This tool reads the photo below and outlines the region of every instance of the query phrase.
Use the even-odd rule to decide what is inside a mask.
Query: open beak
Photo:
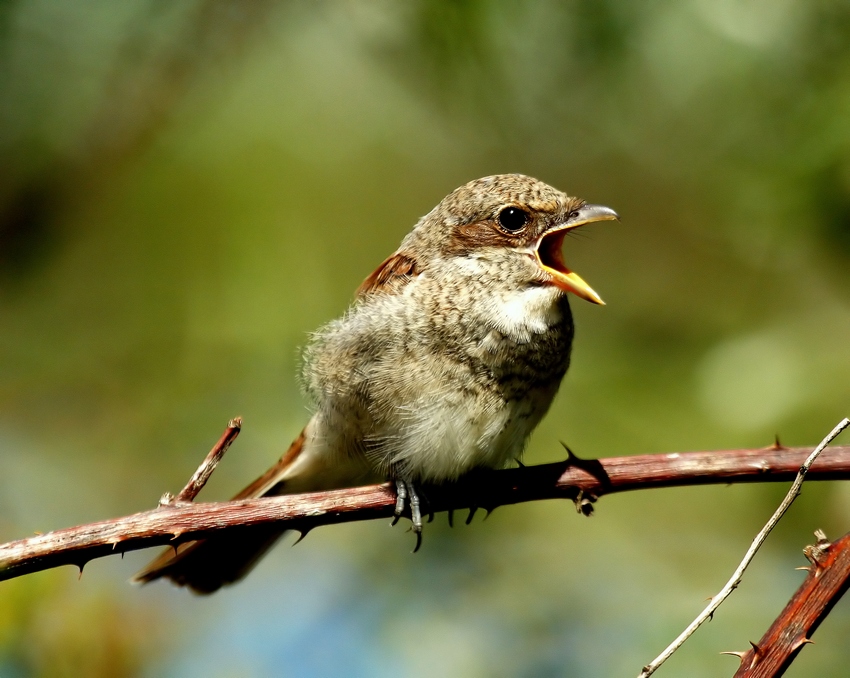
[[[568,269],[563,261],[562,248],[563,241],[568,231],[589,223],[610,220],[618,220],[618,215],[610,208],[598,205],[585,205],[574,213],[568,220],[554,227],[541,236],[535,249],[536,258],[540,267],[551,276],[553,284],[565,291],[571,292],[584,299],[597,304],[604,305],[603,301],[595,291],[577,274]]]

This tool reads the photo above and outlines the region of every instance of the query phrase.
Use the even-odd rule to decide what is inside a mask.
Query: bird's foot
[[[396,524],[404,512],[406,506],[409,506],[412,525],[412,529],[416,536],[416,543],[413,553],[418,551],[422,542],[422,519],[420,498],[412,482],[401,480],[396,480],[397,498],[392,525]]]

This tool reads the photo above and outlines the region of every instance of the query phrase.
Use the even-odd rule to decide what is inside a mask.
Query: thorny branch
[[[829,543],[822,532],[816,531],[817,544],[805,547],[804,553],[812,565],[806,568],[809,574],[784,609],[761,639],[745,652],[727,652],[740,658],[741,664],[734,678],[772,678],[783,674],[806,644],[812,643],[811,637],[819,625],[850,586],[850,533],[833,543]]]
[[[172,502],[142,513],[59,530],[0,545],[0,581],[68,564],[81,568],[91,559],[162,545],[172,545],[217,534],[224,530],[240,530],[271,523],[305,534],[316,526],[391,517],[395,506],[395,493],[388,484],[315,493],[223,502],[194,503]],[[477,473],[455,484],[424,488],[426,513],[481,508],[490,511],[499,506],[545,499],[571,499],[582,513],[591,513],[593,502],[602,495],[631,490],[694,485],[790,481],[812,449],[774,446],[768,448],[646,455],[581,461],[571,453],[565,462]],[[850,479],[850,446],[831,448],[829,457],[817,461],[808,478],[822,480]],[[229,444],[236,432],[225,433],[218,445]]]
[[[696,618],[660,655],[642,669],[638,678],[648,678],[706,621],[711,618],[716,610],[740,583],[745,571],[769,535],[801,491],[802,484],[815,461],[822,451],[846,428],[850,425],[850,420],[844,418],[807,457],[800,467],[792,486],[777,509],[754,539],[741,562],[722,589]]]

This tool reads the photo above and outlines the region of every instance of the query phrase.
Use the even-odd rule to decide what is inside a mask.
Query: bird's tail
[[[135,583],[145,583],[164,577],[181,586],[187,586],[197,593],[208,594],[243,578],[285,532],[278,527],[266,525],[242,529],[223,535],[182,544],[175,548],[170,548],[134,576],[131,581]],[[312,473],[316,464],[304,464],[303,451],[308,426],[274,466],[235,496],[235,500],[326,489],[323,485],[321,474]],[[304,482],[304,475],[310,480]]]

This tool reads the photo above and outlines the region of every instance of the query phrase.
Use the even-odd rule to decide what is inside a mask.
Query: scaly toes
[[[404,511],[408,496],[407,491],[407,486],[405,482],[401,480],[396,480],[395,483],[396,484],[397,496],[394,512],[394,517],[392,523],[393,527],[398,522]]]
[[[413,553],[418,551],[422,542],[422,523],[421,503],[420,498],[412,483],[398,479],[395,481],[397,493],[397,496],[392,525],[395,525],[403,514],[406,505],[409,505],[413,532],[416,534],[416,543]]]

